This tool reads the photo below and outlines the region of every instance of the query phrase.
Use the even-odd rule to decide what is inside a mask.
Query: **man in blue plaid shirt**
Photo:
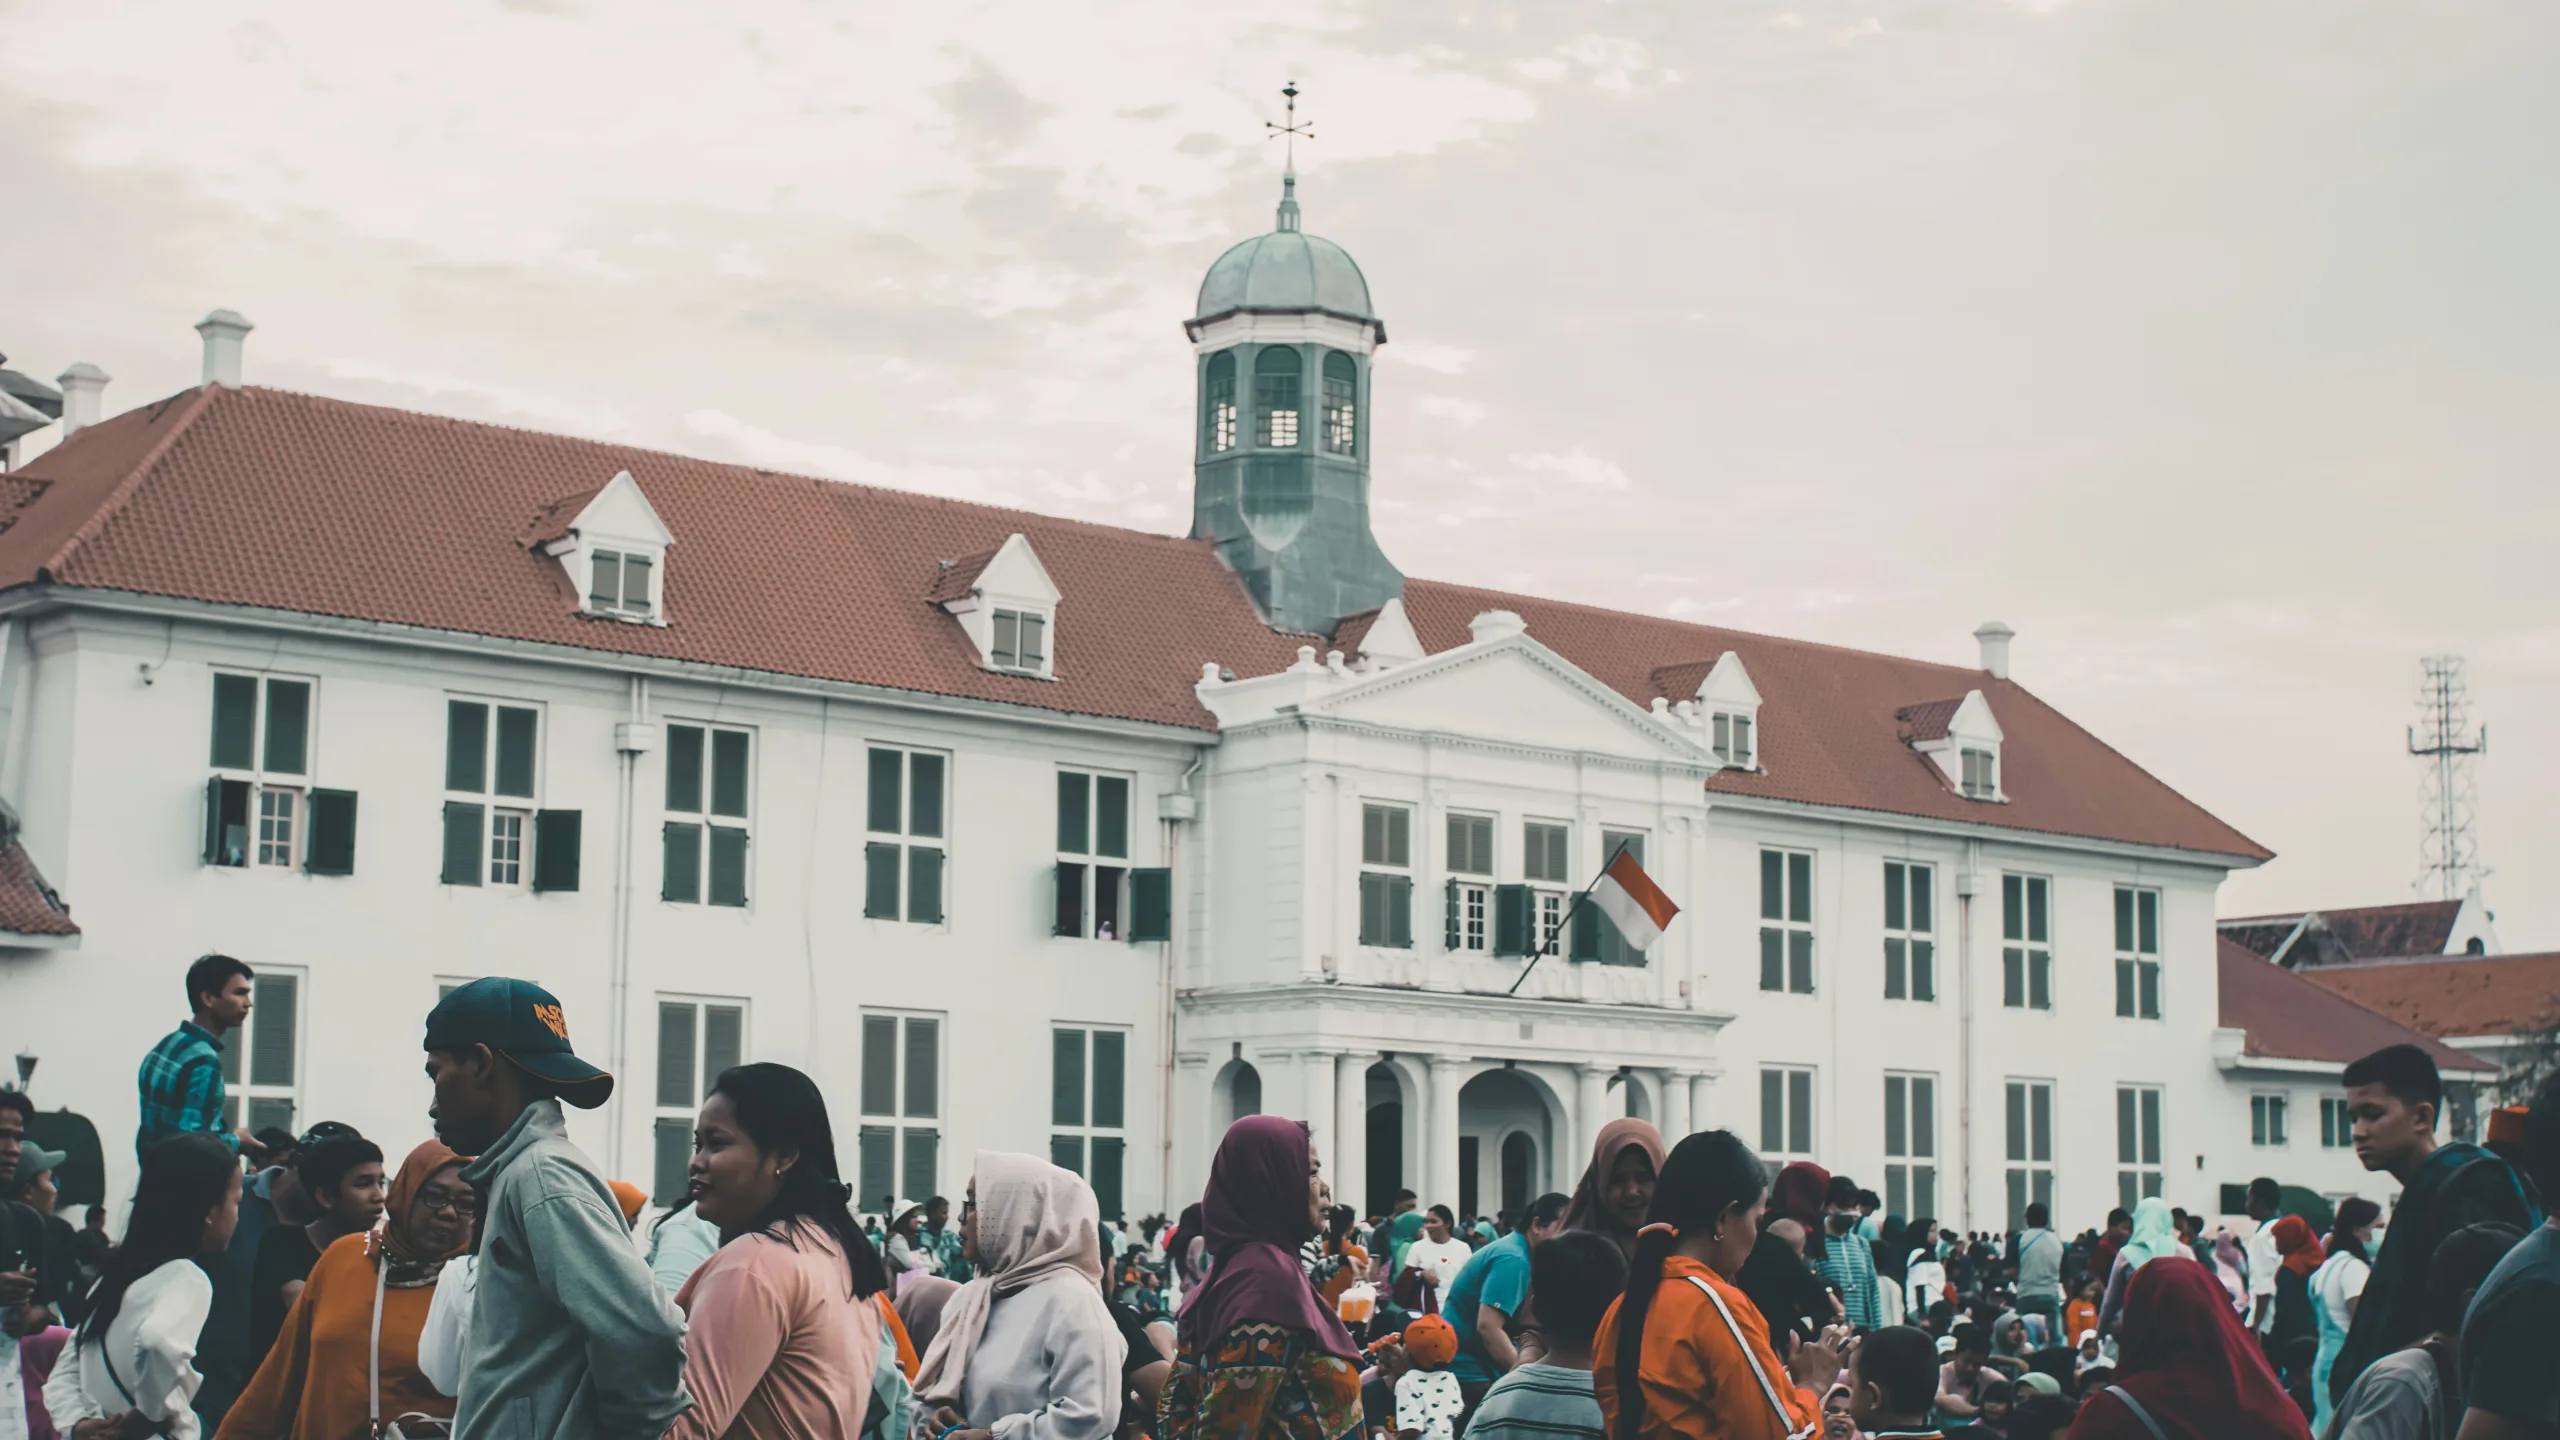
[[[167,1135],[191,1131],[210,1133],[236,1147],[256,1148],[245,1132],[226,1125],[221,1036],[243,1025],[252,1007],[253,973],[247,964],[226,955],[207,954],[190,966],[186,981],[192,1017],[156,1044],[143,1060],[138,1075],[140,1122],[135,1140],[138,1158]]]

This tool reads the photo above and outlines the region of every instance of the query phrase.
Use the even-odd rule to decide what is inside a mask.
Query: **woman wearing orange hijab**
[[[1765,1171],[1751,1148],[1728,1131],[1688,1135],[1665,1160],[1621,1298],[1608,1311],[1593,1342],[1595,1389],[1609,1440],[1782,1440],[1812,1432],[1822,1425],[1820,1397],[1839,1376],[1845,1327],[1830,1327],[1816,1343],[1798,1345],[1784,1360],[1773,1350],[1766,1322],[1732,1279],[1754,1248],[1766,1190]]]
[[[471,1242],[477,1193],[460,1178],[465,1159],[432,1139],[412,1150],[390,1186],[383,1221],[373,1231],[341,1237],[324,1251],[287,1316],[277,1342],[221,1425],[217,1440],[337,1440],[374,1433],[377,1423],[412,1414],[449,1419],[455,1401],[438,1393],[418,1368],[418,1344],[440,1271]],[[379,1314],[378,1397],[375,1387],[377,1310]]]
[[[2265,1355],[2307,1416],[2312,1406],[2311,1377],[2317,1354],[2317,1320],[2308,1288],[2308,1280],[2325,1258],[2324,1250],[2308,1220],[2290,1214],[2274,1221],[2274,1241],[2282,1259],[2276,1279],[2276,1298],[2270,1327],[2264,1338]]]

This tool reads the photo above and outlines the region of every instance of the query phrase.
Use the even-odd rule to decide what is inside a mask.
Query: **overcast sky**
[[[321,3],[0,0],[0,350],[41,378],[85,358],[112,372],[111,411],[194,384],[196,318],[221,305],[251,316],[250,381],[1172,531],[1188,524],[1190,366],[1179,324],[1219,250],[1270,225],[1280,154],[1261,134],[1293,75],[1318,138],[1299,152],[1306,225],[1361,261],[1392,337],[1378,366],[1375,487],[1383,545],[1405,571],[1960,663],[1985,618],[2015,625],[2018,679],[2280,856],[2224,888],[2223,913],[2405,900],[2418,863],[2418,771],[2403,752],[2420,654],[2461,652],[2494,745],[2479,770],[2488,891],[2509,947],[2560,947],[2560,575],[2559,5],[2472,0],[1776,0],[1747,4],[1322,0],[1285,7],[1170,0],[902,5],[441,0],[426,11]]]

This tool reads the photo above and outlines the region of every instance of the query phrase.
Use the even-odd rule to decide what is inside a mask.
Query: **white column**
[[[1577,1065],[1577,1094],[1576,1121],[1583,1149],[1587,1154],[1595,1146],[1601,1129],[1612,1117],[1608,1113],[1608,1081],[1615,1067],[1592,1064]]]
[[[1367,1214],[1366,1152],[1367,1148],[1367,1068],[1376,1058],[1366,1051],[1335,1055],[1333,1145],[1323,1159],[1333,1177],[1337,1203],[1350,1205],[1357,1214]]]
[[[1690,1123],[1695,1130],[1714,1128],[1710,1099],[1714,1076],[1706,1074],[1697,1074],[1687,1077]]]
[[[1668,1070],[1661,1072],[1661,1091],[1663,1098],[1661,1130],[1667,1145],[1674,1145],[1693,1130],[1690,1086],[1691,1076],[1685,1071]]]
[[[1336,1120],[1334,1097],[1335,1080],[1334,1051],[1308,1050],[1295,1057],[1302,1076],[1303,1118],[1309,1129],[1311,1142],[1327,1176],[1331,1178],[1337,1149],[1334,1139]]]
[[[1456,1056],[1434,1055],[1428,1061],[1430,1096],[1425,1120],[1422,1169],[1428,1181],[1421,1196],[1425,1208],[1432,1204],[1448,1205],[1454,1212],[1459,1194],[1459,1098],[1462,1061]]]
[[[1168,1178],[1169,1191],[1164,1200],[1172,1214],[1203,1194],[1216,1137],[1211,1133],[1211,1088],[1213,1074],[1207,1054],[1185,1053],[1177,1056],[1174,1078],[1173,1130]]]

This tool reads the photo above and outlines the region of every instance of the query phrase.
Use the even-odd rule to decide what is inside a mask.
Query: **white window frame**
[[[1892,1215],[1931,1216],[1938,1214],[1938,1175],[1939,1155],[1937,1113],[1938,1078],[1934,1073],[1887,1071],[1884,1077],[1885,1139],[1885,1212]]]
[[[447,751],[444,801],[482,806],[483,814],[479,850],[480,882],[491,888],[526,888],[532,878],[531,853],[533,816],[540,809],[546,769],[544,740],[548,721],[545,703],[479,694],[447,692]],[[502,795],[496,790],[500,710],[527,711],[534,716],[531,795]],[[484,707],[481,758],[482,788],[477,791],[452,789],[449,764],[453,704],[459,703]],[[502,860],[511,824],[515,866],[509,874]]]
[[[1046,608],[1009,603],[990,607],[988,668],[1005,672],[1048,677],[1053,673],[1054,647],[1054,613]],[[1038,627],[1039,653],[1027,655],[1021,640],[1026,620]]]
[[[307,971],[298,967],[261,966],[251,978],[253,1000],[250,1013],[242,1027],[222,1037],[225,1108],[224,1123],[232,1129],[256,1130],[279,1122],[272,1112],[261,1107],[280,1101],[288,1108],[278,1127],[297,1134],[301,1132],[303,1081],[307,1071],[308,1024],[310,984]],[[275,1002],[274,987],[290,986],[293,996],[287,1051],[292,1073],[287,1081],[257,1080],[255,1047],[281,1009]]]
[[[2114,887],[2116,952],[2116,1017],[2159,1021],[2165,1014],[2160,943],[2162,892],[2154,887],[2119,885]],[[2148,936],[2142,931],[2146,901],[2150,922]]]
[[[1412,917],[1415,872],[1413,834],[1419,810],[1414,804],[1388,799],[1364,799],[1360,802],[1361,830],[1354,913],[1359,921],[1357,941],[1366,948],[1406,950],[1413,948]],[[1401,893],[1403,942],[1395,940],[1396,926],[1389,922],[1381,928],[1366,924],[1371,894],[1376,893],[1380,921],[1391,922],[1396,918],[1392,897]],[[1372,817],[1384,817],[1377,832],[1373,834]],[[1397,858],[1397,835],[1402,834],[1401,859]],[[1400,893],[1392,882],[1403,881]]]
[[[1493,933],[1493,900],[1499,861],[1498,841],[1499,817],[1488,812],[1452,811],[1446,813],[1443,829],[1445,866],[1449,877],[1448,922],[1445,926],[1444,944],[1451,952],[1480,955],[1489,954]],[[1460,825],[1481,833],[1484,855],[1462,854],[1457,838]],[[1475,848],[1471,840],[1465,849],[1471,851]]]
[[[696,895],[691,899],[667,898],[662,876],[661,903],[702,905],[707,908],[752,909],[755,895],[755,838],[760,737],[755,728],[669,716],[664,727],[667,738],[666,778],[672,782],[674,732],[681,728],[702,732],[701,768],[695,809],[678,808],[662,786],[663,820],[666,824],[686,824],[694,827]],[[743,833],[745,850],[741,878],[742,896],[736,906],[713,900],[712,859],[715,829]],[[743,736],[746,744],[743,815],[716,811],[719,739],[725,735]],[[661,862],[675,843],[662,832]]]
[[[2002,875],[2003,1008],[2053,1011],[2054,1005],[2052,877],[2006,871]]]
[[[2155,1084],[2128,1082],[2115,1086],[2119,1204],[2129,1211],[2142,1199],[2162,1195],[2165,1181],[2165,1088]],[[2129,1117],[2128,1096],[2132,1103]]]
[[[864,1168],[865,1144],[885,1131],[898,1186],[893,1197],[858,1193],[856,1209],[879,1209],[887,1198],[906,1198],[920,1204],[938,1192],[946,1132],[944,1116],[948,1097],[950,1020],[945,1012],[864,1007],[859,1013],[856,1046],[856,1110],[858,1121],[854,1160],[855,1184],[866,1186],[876,1177]],[[918,1024],[929,1026],[936,1042],[931,1070],[935,1094],[923,1113],[907,1114],[913,1106],[910,1068],[913,1041]],[[892,1087],[886,1110],[875,1105],[880,1098],[870,1083],[870,1048],[878,1021],[893,1021],[894,1049],[890,1067]],[[933,1174],[920,1177],[910,1174],[913,1136],[930,1136],[934,1146]]]
[[[1808,1066],[1765,1065],[1761,1066],[1760,1117],[1761,1155],[1773,1175],[1787,1163],[1812,1159],[1821,1138],[1816,1131],[1819,1095],[1817,1068]],[[1773,1128],[1771,1103],[1773,1096],[1778,1102],[1776,1124]]]
[[[585,573],[580,580],[582,608],[591,615],[634,623],[656,623],[659,618],[665,556],[662,550],[609,541],[582,546]],[[646,568],[646,595],[635,605],[627,593],[633,561]],[[597,578],[609,564],[615,580],[615,598],[610,604],[599,600]]]
[[[216,668],[207,695],[211,704],[222,677],[247,678],[256,686],[250,738],[250,766],[244,768],[208,762],[209,772],[222,780],[246,783],[249,787],[239,864],[221,863],[214,868],[249,870],[292,870],[300,864],[307,846],[309,794],[314,789],[321,686],[318,676]],[[277,682],[307,686],[301,773],[268,769],[266,756],[273,685]],[[271,823],[280,819],[284,830],[280,843],[272,838]]]
[[[2022,1228],[2026,1204],[2044,1203],[2050,1215],[2055,1193],[2055,1081],[2043,1078],[2009,1077],[2004,1084],[2004,1152],[2010,1229]]]
[[[2289,1091],[2256,1091],[2251,1094],[2251,1143],[2254,1148],[2289,1148]]]
[[[1570,822],[1527,816],[1520,824],[1522,883],[1531,890],[1536,929],[1535,940],[1541,954],[1557,945],[1564,914],[1571,892],[1574,857],[1574,825]],[[1560,845],[1552,845],[1542,837],[1549,834],[1561,834]],[[1548,851],[1561,850],[1560,867],[1547,862],[1559,858]]]
[[[1998,781],[1998,753],[1994,749],[1970,746],[1959,748],[1960,779],[1959,786],[1961,794],[1968,799],[1994,801],[2001,799]]]
[[[1128,1143],[1130,1057],[1134,1050],[1134,1032],[1126,1026],[1062,1022],[1052,1024],[1053,1057],[1050,1135],[1050,1162],[1072,1170],[1090,1184],[1095,1177],[1096,1140],[1119,1142],[1119,1185],[1122,1210],[1126,1208],[1130,1153]],[[1096,1036],[1118,1036],[1122,1057],[1118,1125],[1101,1124],[1096,1102]],[[1060,1036],[1079,1036],[1082,1091],[1073,1121],[1060,1118],[1054,1063],[1055,1047]],[[1075,1164],[1069,1165],[1062,1156],[1061,1142],[1073,1141]],[[1119,1215],[1105,1214],[1104,1219],[1120,1219]]]
[[[1819,879],[1814,851],[1764,844],[1758,848],[1758,903],[1760,947],[1760,990],[1764,993],[1816,994],[1820,993],[1819,958],[1816,924]],[[1773,858],[1778,886],[1774,898],[1771,888]]]
[[[1757,756],[1753,734],[1756,727],[1754,714],[1742,710],[1716,709],[1710,714],[1711,751],[1728,767],[1749,771],[1755,769]]]
[[[1888,859],[1883,866],[1885,893],[1884,926],[1884,997],[1888,999],[1932,1004],[1937,1000],[1935,930],[1934,863]],[[1902,922],[1896,925],[1897,908]]]
[[[700,1107],[720,1073],[712,1065],[711,1033],[714,1011],[735,1012],[735,1063],[745,1063],[751,1054],[751,1005],[747,998],[665,993],[657,995],[657,1047],[652,1055],[652,1203],[671,1208],[685,1199],[680,1179],[669,1193],[669,1166],[680,1177],[692,1151],[692,1140]],[[663,1071],[670,1008],[689,1010],[689,1074],[671,1078]],[[671,1099],[670,1078],[682,1080],[681,1099]]]
[[[2352,1149],[2352,1134],[2352,1115],[2346,1098],[2334,1096],[2323,1096],[2319,1098],[2320,1121],[2320,1148],[2326,1150]]]
[[[1085,816],[1081,849],[1068,849],[1063,828],[1063,816],[1059,817],[1057,864],[1078,866],[1077,914],[1081,938],[1106,941],[1125,940],[1129,913],[1129,876],[1135,865],[1137,777],[1132,773],[1063,766],[1058,769],[1060,797],[1066,777],[1081,777],[1085,783]],[[1106,780],[1121,786],[1122,822],[1121,853],[1113,855],[1103,851],[1103,791]]]
[[[953,873],[951,856],[956,757],[951,751],[874,740],[865,744],[863,915],[866,919],[947,929],[950,922]],[[899,786],[894,829],[881,826],[874,810],[875,756],[896,755]],[[915,797],[919,757],[939,762],[939,806],[930,830],[919,827]],[[874,897],[874,856],[895,852],[894,903],[883,909]],[[920,914],[916,905],[918,867],[927,865],[937,869],[936,914]]]

